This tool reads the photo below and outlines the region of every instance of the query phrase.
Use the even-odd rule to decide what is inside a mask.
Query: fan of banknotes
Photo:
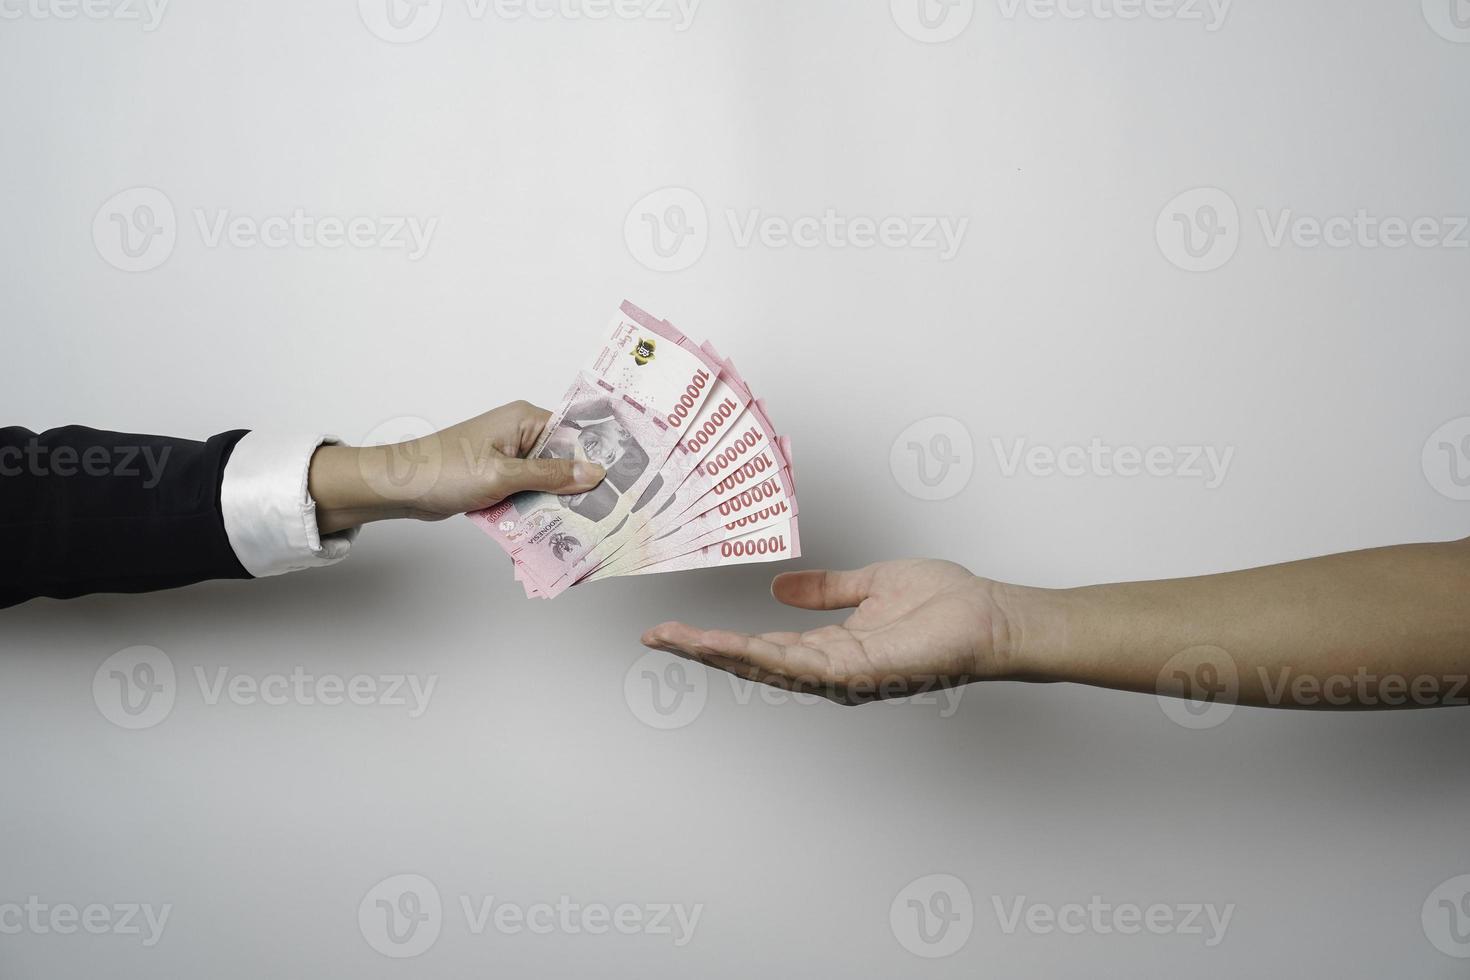
[[[555,411],[531,457],[594,461],[606,468],[606,479],[590,492],[569,496],[537,492],[519,494],[469,517],[512,557],[516,576],[530,597],[553,598],[576,584],[623,575],[639,575],[795,558],[800,552],[790,441],[774,433],[765,408],[733,365],[708,343],[696,344],[670,324],[625,301],[611,324],[606,341],[580,372]]]

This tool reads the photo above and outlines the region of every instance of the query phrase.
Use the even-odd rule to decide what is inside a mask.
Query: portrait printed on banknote
[[[560,505],[593,522],[601,522],[614,512],[622,495],[630,490],[646,472],[651,462],[649,453],[617,419],[610,401],[604,397],[571,406],[558,425],[547,438],[542,453],[545,457],[595,463],[604,467],[607,477],[593,490],[585,493],[555,498]]]

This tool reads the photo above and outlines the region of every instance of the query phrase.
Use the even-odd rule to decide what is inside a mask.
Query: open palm
[[[721,630],[702,630],[680,623],[667,623],[646,631],[643,644],[714,666],[750,680],[826,696],[840,703],[857,703],[907,695],[937,687],[963,684],[995,675],[996,636],[1005,634],[1004,616],[993,597],[994,585],[956,564],[932,559],[882,562],[856,571],[803,571],[779,575],[772,584],[773,597],[788,605],[817,611],[857,607],[844,623],[802,632],[771,632],[753,635]]]

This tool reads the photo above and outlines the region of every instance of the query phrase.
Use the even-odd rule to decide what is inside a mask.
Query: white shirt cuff
[[[229,541],[241,565],[254,577],[264,577],[336,563],[346,557],[360,529],[354,528],[322,537],[318,532],[315,502],[308,493],[308,478],[311,458],[319,445],[339,443],[335,436],[251,431],[236,444],[224,471],[221,489],[222,516]]]

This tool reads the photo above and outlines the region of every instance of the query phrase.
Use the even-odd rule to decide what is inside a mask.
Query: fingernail
[[[592,486],[602,481],[606,473],[602,466],[586,462],[577,462],[573,468],[574,479],[578,485]]]

